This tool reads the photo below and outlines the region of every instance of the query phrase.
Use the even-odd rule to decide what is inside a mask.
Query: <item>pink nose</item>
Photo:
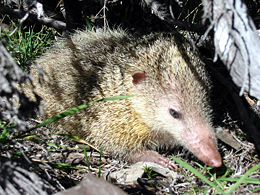
[[[211,166],[212,167],[220,167],[222,164],[222,160],[220,155],[218,151],[214,151],[217,153],[211,155],[210,154],[211,158],[207,158],[210,156],[205,157],[201,157],[201,160],[206,164]]]
[[[213,167],[220,167],[222,164],[222,159],[217,149],[215,141],[212,139],[205,139],[194,145],[193,146],[192,144],[190,149],[197,158],[204,162],[204,163]]]

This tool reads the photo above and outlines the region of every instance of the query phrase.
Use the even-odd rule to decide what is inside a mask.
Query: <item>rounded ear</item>
[[[132,81],[134,85],[140,84],[142,81],[146,79],[146,76],[144,72],[142,71],[138,71],[136,72],[132,75],[133,79],[133,81]]]

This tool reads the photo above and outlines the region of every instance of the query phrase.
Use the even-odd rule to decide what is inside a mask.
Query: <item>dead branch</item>
[[[180,27],[182,29],[191,31],[196,32],[203,32],[204,27],[198,24],[194,25],[189,23],[180,21],[175,18],[172,12],[172,7],[170,4],[169,6],[162,3],[156,0],[142,0],[142,4],[146,6],[150,9],[152,14],[156,15],[159,19],[168,23],[168,24]]]
[[[36,102],[33,102],[25,96],[24,92],[17,89],[17,84],[26,81],[30,82],[31,80],[29,76],[21,70],[18,66],[14,61],[1,42],[0,43],[0,100],[0,120],[6,120],[17,123],[17,129],[26,130],[26,124],[24,121],[26,117],[33,113],[32,111],[39,106],[40,98],[36,96]]]
[[[54,193],[58,191],[50,183],[44,179],[39,177],[38,175],[19,166],[15,163],[9,160],[8,159],[5,163],[0,162],[0,173],[2,176],[0,179],[0,194],[6,194],[11,195],[18,194],[16,195],[25,194],[34,194],[45,195],[49,193],[53,194]]]
[[[246,6],[239,0],[203,0],[204,10],[204,18],[209,19],[214,29],[215,36],[214,41],[216,52],[215,61],[218,55],[228,69],[235,84],[241,88],[240,94],[241,96],[245,89],[250,95],[260,99],[260,60],[259,56],[260,50],[260,40],[255,26],[252,20],[248,15]]]
[[[66,23],[64,23],[64,22],[49,18],[44,16],[38,17],[38,15],[37,13],[29,12],[28,20],[32,22],[37,22],[44,25],[55,28],[55,29],[63,31],[66,29]],[[7,14],[13,17],[20,19],[24,17],[27,13],[28,12],[20,9],[12,9],[8,7],[4,6],[1,3],[0,5],[0,12],[3,14]]]

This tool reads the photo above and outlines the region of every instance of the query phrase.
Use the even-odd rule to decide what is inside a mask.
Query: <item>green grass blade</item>
[[[247,171],[241,178],[226,191],[226,193],[230,193],[230,194],[238,188],[241,183],[245,182],[245,181],[250,174],[259,169],[260,169],[260,163],[258,164]]]
[[[84,109],[93,104],[97,102],[104,101],[114,100],[123,99],[129,98],[135,96],[133,95],[128,95],[126,96],[119,96],[103,98],[101,99],[92,101],[86,104],[81,105],[68,110],[56,115],[56,116],[50,118],[46,120],[41,123],[30,129],[28,130],[30,131],[35,129],[41,127],[45,126],[53,122],[63,118],[65,117],[73,114],[80,110]]]
[[[68,168],[73,168],[71,169],[75,168],[75,167],[71,165],[66,163],[62,163],[56,162],[55,165],[59,168],[65,168],[63,169]]]
[[[250,190],[250,191],[255,192],[259,192],[260,190],[260,188],[258,188],[254,189]]]
[[[224,191],[223,191],[216,185],[212,182],[210,181],[203,175],[198,171],[185,162],[181,160],[180,159],[173,156],[170,157],[180,165],[188,170],[198,177],[203,181],[209,185],[210,186],[214,188],[215,188],[218,193],[224,194]]]
[[[90,165],[87,154],[86,149],[86,145],[83,145],[83,149],[84,153],[85,161],[88,168],[90,171]]]
[[[260,185],[260,179],[258,179],[248,178],[244,180],[243,183],[252,184]],[[236,178],[219,178],[218,181],[223,181],[236,182],[240,179],[242,178],[240,177]]]

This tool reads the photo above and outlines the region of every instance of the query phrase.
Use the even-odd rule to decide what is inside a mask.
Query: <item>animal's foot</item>
[[[146,151],[142,151],[134,153],[131,155],[130,160],[132,162],[140,162],[138,161],[152,162],[156,163],[164,167],[168,168],[172,170],[177,170],[177,167],[173,161],[172,161],[168,158],[162,156],[158,153],[154,151],[148,150]]]

